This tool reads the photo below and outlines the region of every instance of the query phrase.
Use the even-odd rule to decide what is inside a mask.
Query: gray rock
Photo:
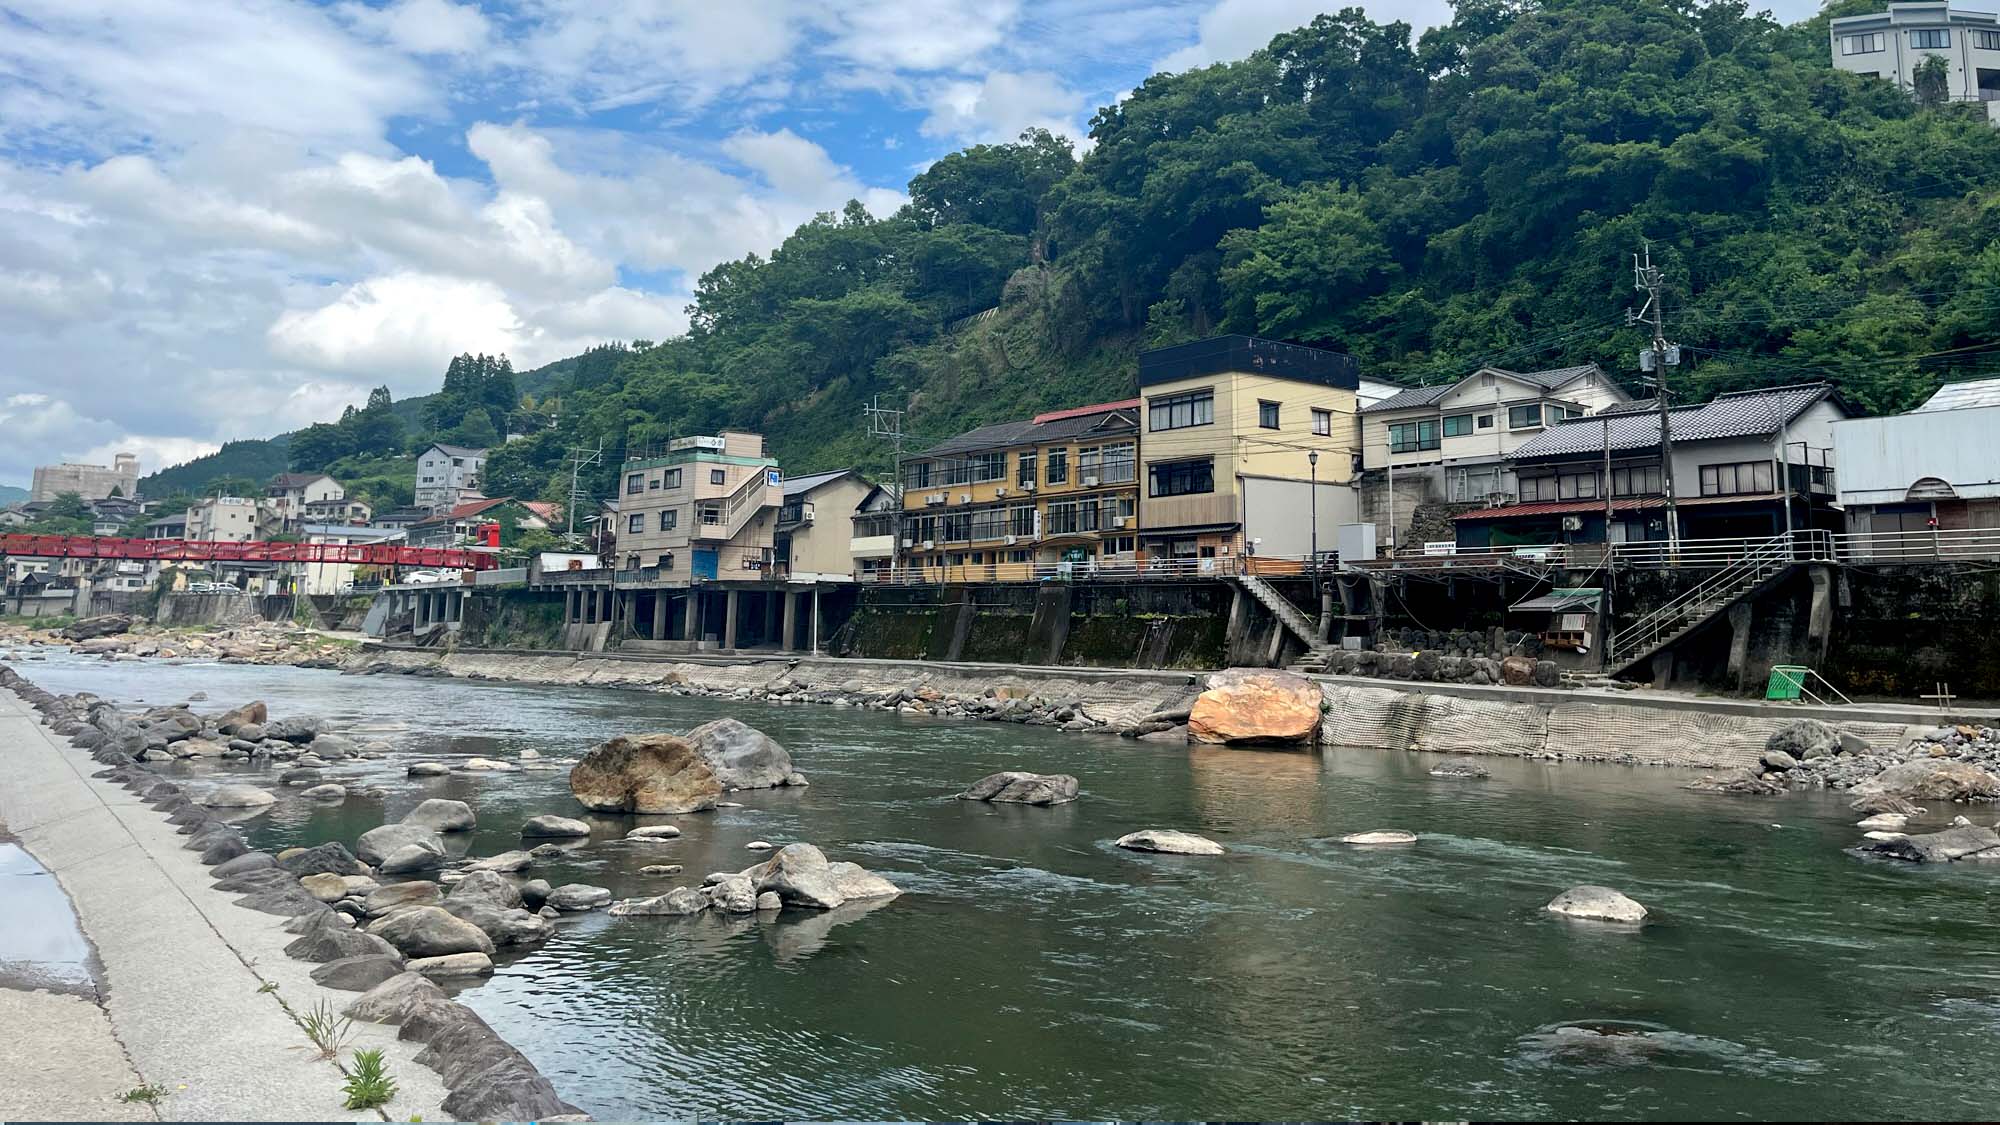
[[[345,958],[374,955],[395,955],[397,951],[391,944],[379,936],[334,923],[329,920],[339,916],[337,912],[327,911],[324,915],[329,921],[310,928],[285,947],[285,953],[295,959],[313,962],[328,962]]]
[[[532,860],[547,861],[562,858],[566,853],[567,849],[559,844],[546,843],[533,847],[527,851]]]
[[[323,726],[322,721],[314,718],[290,718],[267,721],[263,726],[263,736],[267,739],[277,740],[300,745],[309,744],[317,738]]]
[[[252,851],[217,865],[210,873],[213,878],[224,879],[261,870],[273,869],[278,866],[275,857],[268,852]]]
[[[1977,856],[2000,849],[2000,834],[1989,828],[1966,825],[1953,827],[1934,833],[1871,841],[1860,849],[1865,852],[1918,863],[1941,863]]]
[[[324,776],[318,768],[302,767],[285,770],[279,776],[279,783],[286,786],[311,786],[319,784]]]
[[[564,912],[581,912],[607,905],[612,901],[612,893],[606,888],[584,884],[567,884],[556,888],[548,894],[544,904]]]
[[[625,837],[629,840],[664,840],[677,838],[682,835],[681,829],[672,825],[655,825],[638,827],[630,830]]]
[[[440,863],[447,854],[442,839],[434,830],[419,824],[400,823],[382,825],[364,832],[356,843],[355,854],[365,861],[379,865],[387,856],[406,846],[415,845],[434,853]]]
[[[343,1010],[343,1015],[361,1022],[388,1024],[400,1024],[408,1013],[423,1004],[448,1002],[448,998],[442,989],[420,974],[406,971],[369,989]]]
[[[492,940],[478,927],[438,907],[420,906],[395,911],[369,924],[368,932],[382,938],[410,958],[425,958],[465,952],[491,953],[494,948]]]
[[[733,873],[711,886],[709,892],[711,902],[715,908],[729,914],[745,914],[754,912],[759,893],[748,876]]]
[[[312,970],[311,975],[314,982],[331,989],[359,992],[366,992],[404,973],[403,958],[392,952],[384,954],[363,954],[329,961]]]
[[[449,895],[442,907],[454,916],[477,927],[486,934],[496,947],[531,945],[545,941],[554,931],[553,923],[519,906],[505,906],[485,898],[461,900]]]
[[[202,798],[201,805],[211,808],[252,808],[275,804],[276,797],[268,791],[253,786],[232,784],[220,786]]]
[[[613,904],[607,913],[620,916],[693,915],[709,908],[710,900],[706,894],[693,888],[681,887],[651,898],[626,900]]]
[[[1473,763],[1457,762],[1442,764],[1429,770],[1429,776],[1436,778],[1462,780],[1484,779],[1490,777],[1490,771],[1484,767]]]
[[[462,953],[411,959],[406,966],[409,970],[431,978],[445,978],[488,975],[494,971],[494,963],[488,954],[481,952]]]
[[[422,826],[434,832],[443,833],[470,831],[476,827],[476,817],[470,806],[462,801],[437,798],[431,798],[423,801],[402,818],[402,824]]]
[[[1782,750],[1772,749],[1767,749],[1761,757],[1761,761],[1766,770],[1782,772],[1796,769],[1800,764],[1799,760],[1792,755]]]
[[[406,776],[413,777],[440,777],[449,775],[450,769],[446,764],[435,762],[416,762],[407,767]]]
[[[755,903],[757,911],[778,911],[782,909],[783,903],[782,898],[774,892],[761,892],[757,897]]]
[[[768,860],[746,871],[759,893],[770,891],[777,893],[786,905],[816,909],[832,909],[845,901],[829,863],[821,850],[806,843],[793,843],[781,848]]]
[[[379,885],[371,877],[328,873],[302,876],[299,880],[301,886],[321,901],[331,904],[349,897],[364,896],[378,889]]]
[[[1920,814],[1927,810],[1902,797],[1878,793],[1859,795],[1849,803],[1849,808],[1856,812],[1869,815],[1880,814],[1899,814],[1907,816]]]
[[[454,886],[446,898],[446,904],[482,901],[503,908],[520,908],[524,906],[524,901],[518,888],[510,881],[494,871],[476,871],[468,874]]]
[[[364,904],[364,912],[370,917],[377,917],[411,907],[436,905],[441,902],[440,886],[435,882],[423,880],[415,880],[387,885],[367,895]]]
[[[369,875],[371,869],[359,860],[343,845],[337,842],[328,842],[278,858],[277,865],[294,876],[328,873],[344,875]]]
[[[1200,836],[1176,830],[1150,829],[1124,835],[1114,842],[1116,846],[1132,850],[1187,855],[1222,855],[1225,850],[1220,844]]]
[[[540,815],[530,818],[524,825],[520,834],[527,838],[570,838],[589,837],[591,827],[583,821],[556,815]]]
[[[437,870],[446,858],[441,848],[435,848],[425,843],[411,843],[399,847],[382,859],[378,866],[380,873],[387,875],[405,875]]]
[[[639,868],[639,874],[643,875],[662,876],[682,873],[683,865],[677,864],[668,864],[666,865],[649,865]]]
[[[529,852],[516,849],[475,861],[463,869],[469,872],[485,871],[510,873],[525,870],[532,866],[532,860]]]
[[[784,747],[766,735],[731,717],[705,723],[689,732],[685,738],[702,757],[725,789],[767,788],[788,785],[794,770],[792,760]]]
[[[552,891],[552,886],[544,879],[530,879],[521,885],[519,890],[525,905],[531,908],[543,907]]]
[[[1767,755],[1773,752],[1781,753],[1797,761],[1809,760],[1835,754],[1841,749],[1840,733],[1830,725],[1815,719],[1804,719],[1787,723],[1774,732],[1767,740],[1765,749]]]
[[[1074,800],[1078,792],[1078,782],[1074,776],[1061,774],[1046,775],[1019,771],[1005,771],[982,778],[958,795],[958,799],[1048,806]]]
[[[849,902],[898,896],[901,890],[885,878],[850,862],[833,862],[828,864],[828,870],[844,900]]]
[[[346,799],[347,791],[344,786],[336,783],[327,783],[313,786],[304,790],[300,795],[303,799],[333,801]]]
[[[1637,923],[1646,918],[1648,913],[1644,906],[1613,889],[1594,885],[1580,885],[1563,892],[1545,906],[1545,911],[1575,918],[1625,923]]]
[[[1755,771],[1739,770],[1720,776],[1706,775],[1681,787],[1692,791],[1742,795],[1775,795],[1785,792],[1785,786],[1762,779]]]

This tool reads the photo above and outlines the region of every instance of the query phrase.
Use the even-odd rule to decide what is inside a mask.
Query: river
[[[394,757],[330,770],[392,794],[327,808],[289,799],[248,825],[260,847],[346,840],[433,795],[468,800],[481,826],[455,843],[483,856],[518,845],[517,826],[533,813],[578,814],[561,773],[463,774],[418,783],[402,767],[416,757],[574,755],[613,733],[680,728],[732,714],[787,744],[811,787],[733,795],[747,807],[674,818],[686,835],[659,846],[616,842],[634,819],[596,816],[594,841],[532,875],[604,885],[621,897],[660,893],[678,881],[637,874],[648,863],[683,863],[686,881],[755,862],[749,840],[808,841],[891,877],[906,894],[872,908],[770,920],[582,917],[459,996],[540,1066],[566,1098],[601,1118],[1531,1118],[1770,1119],[1989,1118],[2000,1089],[2000,975],[1995,974],[1997,865],[1903,866],[1846,856],[1856,817],[1832,794],[1751,800],[1683,792],[1681,771],[1491,759],[1486,781],[1431,779],[1437,756],[1340,749],[1317,755],[1186,749],[1002,724],[596,689],[556,689],[245,666],[107,663],[60,657],[18,667],[45,688],[162,704],[206,691],[210,711],[262,697],[274,716],[312,714],[396,747]],[[979,775],[1006,767],[1077,775],[1082,798],[1055,809],[996,807],[947,799]],[[1539,907],[1575,883],[1607,883],[1646,903],[1654,918],[1636,931],[1563,921]],[[1124,853],[1110,840],[1145,826],[1188,828],[1226,844],[1222,858]],[[1331,838],[1375,827],[1420,832],[1412,848],[1356,850]],[[230,762],[169,769],[216,778],[259,771]],[[1572,1024],[1623,1032],[1577,1036]]]

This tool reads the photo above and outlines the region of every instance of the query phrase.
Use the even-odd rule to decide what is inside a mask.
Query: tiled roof
[[[292,473],[288,472],[273,477],[267,487],[275,489],[285,489],[302,487],[320,479],[331,479],[328,474],[313,472]]]
[[[1707,403],[1672,408],[1669,413],[1672,438],[1678,442],[1771,435],[1832,392],[1829,384],[1811,384],[1770,390],[1737,392],[1721,395]],[[1516,449],[1513,455],[1519,461],[1605,451],[1607,421],[1610,450],[1652,449],[1659,445],[1660,427],[1657,413],[1611,412],[1561,423],[1548,428]]]
[[[539,518],[547,521],[559,518],[562,512],[560,505],[551,502],[537,501],[521,501],[522,505]]]
[[[1362,409],[1365,414],[1432,405],[1475,375],[1490,371],[1549,390],[1554,390],[1588,374],[1599,370],[1595,363],[1529,372],[1518,372],[1496,367],[1483,367],[1461,379],[1442,384],[1408,389]]]
[[[1060,441],[1086,436],[1101,428],[1109,430],[1126,429],[1136,432],[1137,416],[1135,407],[1130,409],[1094,409],[1089,413],[1058,412],[1068,415],[1044,422],[1032,420],[1010,422],[983,427],[955,436],[923,452],[923,457],[939,457],[1000,449],[1023,444]]]
[[[854,472],[851,467],[794,477],[785,478],[782,482],[782,495],[787,498],[803,495],[822,485],[835,481]]]
[[[465,519],[481,514],[499,505],[514,502],[510,497],[485,499],[458,505],[446,512],[437,514],[418,521],[418,525],[429,525]]]
[[[486,457],[488,449],[463,447],[441,443],[432,443],[428,448],[436,448],[450,456],[467,457]]]

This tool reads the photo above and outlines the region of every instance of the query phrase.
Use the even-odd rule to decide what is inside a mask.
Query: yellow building
[[[1025,420],[984,427],[958,435],[903,463],[901,554],[904,563],[939,581],[1004,581],[1133,568],[1137,562],[1138,466],[1137,399],[1050,412]]]
[[[1167,560],[1229,560],[1246,554],[1297,558],[1313,550],[1332,551],[1337,525],[1356,521],[1357,504],[1353,488],[1359,444],[1357,421],[1358,363],[1350,356],[1327,350],[1233,334],[1140,353],[1138,382],[1141,393],[1141,553],[1151,563]]]

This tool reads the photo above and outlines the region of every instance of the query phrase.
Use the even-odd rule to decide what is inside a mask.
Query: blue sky
[[[135,450],[147,469],[328,417],[382,383],[400,397],[435,390],[448,357],[461,351],[507,352],[521,368],[563,357],[601,339],[662,338],[682,330],[693,280],[715,263],[773,247],[796,224],[856,197],[880,215],[899,205],[909,177],[945,152],[1042,126],[1082,139],[1091,114],[1152,73],[1241,57],[1324,7],[1305,0],[735,0],[330,0],[0,0],[0,483],[25,483],[34,464]],[[1450,17],[1444,0],[1389,0],[1364,5],[1375,18],[1429,26]],[[1797,20],[1815,8],[1795,0],[1776,14]]]

